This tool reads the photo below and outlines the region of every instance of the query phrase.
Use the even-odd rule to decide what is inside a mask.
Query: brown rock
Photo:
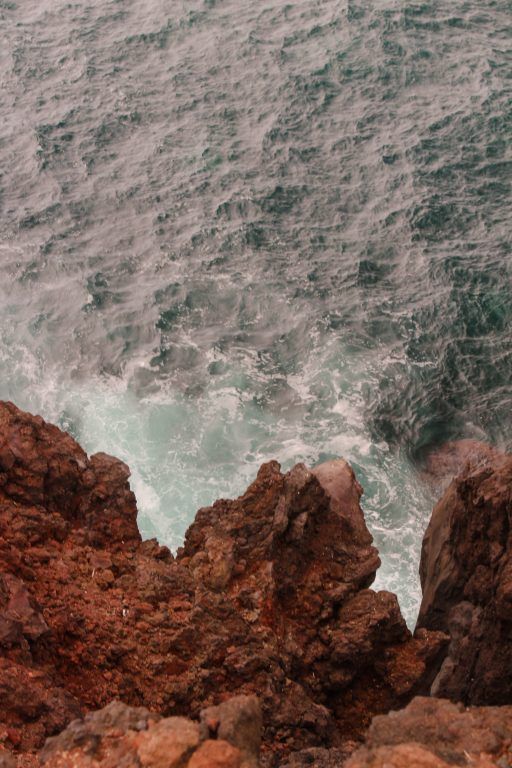
[[[47,734],[57,733],[74,717],[80,714],[80,708],[77,701],[64,689],[56,685],[50,676],[46,675],[43,669],[33,669],[29,663],[18,663],[12,659],[0,656],[0,721],[7,729],[7,745],[24,750],[29,750],[42,744]],[[23,653],[21,661],[26,662]]]
[[[31,597],[24,583],[15,576],[7,573],[0,575],[0,593],[6,596],[4,607],[0,615],[6,624],[10,623],[19,627],[19,634],[30,640],[35,640],[48,631],[48,627],[41,614]]]
[[[242,757],[240,750],[233,746],[229,742],[222,740],[206,740],[193,754],[188,764],[188,768],[243,768]]]
[[[174,717],[161,720],[139,735],[137,742],[137,754],[142,768],[179,768],[186,763],[199,744],[199,726],[183,717]]]
[[[380,747],[374,750],[368,755],[361,755],[359,759],[350,761],[347,765],[353,768],[386,768],[411,768],[412,765],[416,768],[448,768],[449,764],[437,757],[424,747],[414,743],[408,744],[401,744],[394,747]],[[489,763],[483,763],[478,759],[471,762],[471,765],[480,768],[487,768]]]
[[[13,755],[4,750],[0,750],[0,768],[16,768],[16,761]]]
[[[212,736],[230,743],[239,749],[246,765],[257,765],[261,743],[262,715],[259,703],[255,696],[245,696],[241,695],[230,699],[217,706],[207,708],[201,711],[200,715],[201,733],[203,739]]]
[[[418,744],[412,743],[410,744],[403,744],[393,747],[380,747],[374,750],[370,753],[353,760],[347,764],[353,768],[387,768],[411,768],[412,765],[416,768],[446,768],[449,764],[432,754],[433,753]]]
[[[117,701],[104,708],[70,724],[59,736],[49,739],[40,755],[41,761],[45,768],[63,768],[71,766],[75,768],[187,768],[248,768],[259,763],[246,761],[243,755],[251,755],[254,747],[254,734],[248,732],[247,724],[232,718],[230,729],[230,735],[240,748],[226,740],[220,739],[201,740],[199,725],[183,717],[160,719],[158,715],[152,715],[144,708],[131,708]],[[232,706],[232,712],[243,709],[244,701]],[[260,711],[254,710],[257,720],[261,721]],[[249,734],[250,741],[246,743],[243,737]],[[229,707],[229,700],[221,706]],[[236,730],[239,722],[241,730]]]
[[[159,715],[153,714],[143,707],[130,707],[118,701],[114,701],[102,709],[88,714],[82,719],[73,720],[58,736],[48,738],[40,753],[40,757],[43,764],[53,765],[55,761],[61,760],[62,755],[80,750],[85,754],[96,758],[106,746],[106,741],[115,741],[125,736],[127,732],[135,732],[146,731],[152,722],[159,722]],[[135,755],[135,745],[131,742],[131,748]]]
[[[375,718],[369,730],[364,745],[346,762],[346,768],[408,768],[412,766],[423,766],[427,768],[442,768],[454,765],[469,765],[484,768],[509,765],[512,754],[512,707],[473,707],[468,709],[441,699],[417,697],[404,710]]]
[[[10,744],[21,750],[35,749],[81,713],[103,707],[114,698],[167,715],[199,716],[200,711],[236,694],[258,697],[263,708],[263,758],[271,763],[292,750],[336,746],[361,738],[373,715],[401,705],[431,684],[431,666],[445,637],[430,631],[412,639],[392,594],[369,590],[380,562],[359,505],[361,490],[350,467],[341,459],[310,471],[301,463],[284,475],[275,461],[263,466],[245,494],[235,501],[222,500],[198,512],[176,559],[155,541],[141,542],[136,523],[137,511],[126,465],[101,453],[89,458],[70,436],[9,404],[0,403],[0,695],[0,713],[11,732]],[[243,747],[234,741],[246,762],[256,756],[256,715],[246,716],[248,702],[209,717],[219,723],[211,736],[231,742],[231,723],[244,728]]]
[[[347,742],[343,749],[333,748],[328,749],[326,748],[314,747],[298,751],[291,754],[286,764],[281,766],[281,768],[340,768],[344,765],[346,760],[358,745],[353,742]]]
[[[276,462],[264,465],[245,495],[235,502],[219,501],[211,508],[199,511],[177,560],[186,561],[201,591],[206,584],[214,593],[222,588],[237,603],[240,616],[272,639],[275,657],[280,658],[280,666],[272,676],[274,693],[263,699],[264,711],[271,712],[271,721],[279,727],[270,730],[269,735],[289,738],[292,734],[297,747],[359,737],[375,713],[384,711],[416,692],[424,690],[425,666],[422,660],[411,673],[409,690],[405,697],[390,685],[381,661],[387,647],[398,655],[411,652],[412,642],[394,596],[365,589],[372,583],[379,561],[359,504],[361,489],[347,463],[341,460],[311,472],[299,464],[283,477]],[[223,664],[230,672],[231,684],[240,676],[250,684],[260,675],[261,655],[242,668],[229,653]],[[419,660],[428,656],[425,645],[438,647],[445,639],[436,634],[417,640],[416,650],[421,646]],[[277,685],[283,669],[294,673],[288,675],[283,687]],[[230,564],[244,561],[243,577]],[[341,728],[342,736],[336,734],[336,722]],[[240,658],[236,646],[232,656]],[[244,666],[249,661],[244,651]]]
[[[504,704],[512,702],[512,536],[511,532],[512,456],[496,455],[490,464],[467,465],[462,474],[453,481],[435,508],[423,542],[420,570],[423,592],[418,626],[451,633],[451,641],[447,655],[432,688],[434,694],[473,704]]]

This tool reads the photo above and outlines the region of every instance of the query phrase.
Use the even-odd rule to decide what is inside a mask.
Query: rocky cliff
[[[198,513],[176,558],[156,541],[141,542],[137,528],[135,499],[129,488],[127,466],[103,453],[89,458],[70,436],[5,402],[0,405],[0,692],[4,745],[24,753],[38,749],[76,717],[106,705],[114,699],[167,716],[199,716],[200,711],[235,694],[257,694],[263,710],[263,759],[270,764],[291,751],[314,746],[334,746],[348,752],[359,741],[374,715],[398,707],[429,687],[435,662],[447,640],[441,632],[422,630],[414,639],[403,621],[395,595],[370,590],[379,562],[359,504],[361,489],[346,462],[333,462],[312,471],[300,464],[284,475],[275,461],[263,466],[244,496],[234,501],[220,501]]]
[[[472,704],[512,704],[512,457],[494,452],[481,453],[470,458],[460,473],[452,482],[435,508],[423,542],[420,570],[423,593],[418,626],[442,630],[450,634],[451,641],[447,655],[432,690],[433,694]]]
[[[89,458],[69,435],[8,403],[0,403],[0,767],[95,768],[253,768],[261,766],[374,768],[412,765],[439,768],[449,765],[508,766],[511,758],[510,707],[472,707],[414,695],[432,693],[470,704],[512,704],[511,517],[512,458],[472,445],[449,448],[453,469],[462,455],[466,463],[435,509],[423,545],[421,572],[424,593],[418,628],[413,637],[403,621],[395,595],[370,589],[379,561],[359,504],[361,489],[350,467],[340,459],[310,470],[300,464],[284,475],[275,461],[262,466],[255,481],[238,500],[222,500],[198,512],[176,557],[154,540],[142,542],[137,527],[137,511],[126,465],[102,453]]]

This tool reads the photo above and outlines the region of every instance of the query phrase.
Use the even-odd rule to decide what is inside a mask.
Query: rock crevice
[[[415,636],[407,629],[394,594],[370,589],[380,562],[359,503],[362,490],[346,461],[330,461],[312,470],[300,463],[284,474],[276,461],[263,465],[244,495],[199,510],[176,556],[155,540],[142,542],[137,527],[137,510],[126,464],[102,453],[89,457],[69,435],[8,403],[0,403],[0,767],[32,768],[42,762],[49,768],[74,765],[78,768],[170,768],[254,768],[258,765],[329,768],[346,763],[347,768],[418,765],[435,768],[461,764],[468,754],[475,766],[505,765],[510,756],[510,707],[466,708],[462,705],[511,704],[512,683],[512,457],[473,445],[449,448],[450,467],[470,449],[471,457],[435,508],[423,545],[421,564],[423,600]],[[463,704],[420,697],[430,692]]]
[[[122,462],[100,453],[89,458],[69,435],[6,402],[0,406],[0,689],[6,745],[26,752],[42,747],[46,737],[59,733],[72,719],[119,699],[129,706],[145,707],[164,716],[193,716],[235,694],[258,695],[263,713],[263,756],[269,764],[290,752],[301,748],[352,745],[360,739],[374,715],[400,706],[429,687],[432,663],[447,641],[442,632],[424,631],[413,638],[404,623],[395,595],[370,590],[379,562],[359,504],[361,489],[350,467],[341,459],[311,471],[300,464],[284,475],[275,461],[262,466],[255,481],[238,500],[221,500],[199,511],[176,557],[154,540],[142,542],[137,529],[135,498],[128,487],[129,470]]]

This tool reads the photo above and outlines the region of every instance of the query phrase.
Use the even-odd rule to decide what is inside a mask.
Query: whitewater
[[[106,0],[0,0],[0,397],[42,415],[72,433],[89,452],[108,451],[130,464],[142,534],[177,548],[198,507],[242,492],[263,461],[277,458],[286,470],[299,460],[311,465],[339,455],[350,461],[364,489],[363,508],[383,560],[376,586],[397,592],[404,613],[413,624],[420,593],[417,571],[422,535],[435,500],[418,475],[425,453],[449,439],[472,437],[511,447],[512,3],[508,0],[363,1]]]

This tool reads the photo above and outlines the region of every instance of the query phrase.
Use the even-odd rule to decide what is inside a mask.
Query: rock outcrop
[[[284,475],[275,461],[263,466],[245,494],[235,501],[222,501],[199,511],[176,558],[154,540],[141,542],[137,528],[135,499],[128,485],[129,470],[122,462],[100,453],[89,458],[70,436],[9,404],[0,406],[0,703],[3,744],[20,752],[34,750],[76,718],[118,699],[133,707],[144,707],[163,716],[197,716],[235,694],[258,695],[263,709],[263,760],[267,765],[293,750],[330,746],[341,749],[360,740],[373,715],[404,705],[414,694],[428,690],[446,637],[437,631],[420,630],[413,639],[402,618],[394,594],[369,590],[379,563],[359,505],[360,488],[350,468],[341,460],[310,471],[300,464]]]
[[[183,717],[162,718],[142,707],[131,707],[116,701],[80,720],[73,721],[59,736],[48,739],[39,756],[42,764],[46,768],[127,768],[257,768],[261,734],[261,714],[255,697],[238,696],[216,707],[215,715],[208,711],[202,713],[201,724]]]
[[[512,457],[491,451],[485,460],[481,453],[476,463],[469,462],[461,473],[451,484],[435,508],[424,539],[420,567],[423,595],[418,623],[420,627],[448,632],[451,636],[448,652],[432,689],[433,694],[469,704],[512,704]]]
[[[257,701],[254,697],[240,696],[202,712],[199,723],[183,717],[162,718],[142,707],[129,707],[119,702],[113,702],[104,708],[70,724],[60,735],[49,739],[39,755],[40,763],[45,768],[180,768],[258,768],[261,718]],[[293,754],[283,768],[405,768],[442,768],[465,765],[481,768],[505,768],[512,763],[512,707],[465,708],[442,699],[417,697],[403,710],[374,718],[363,745],[347,760],[347,752],[341,749],[310,748]],[[14,762],[3,762],[0,754],[0,767],[14,768]]]
[[[463,705],[436,698],[417,697],[403,710],[374,718],[363,746],[347,762],[345,768],[443,768],[450,766],[471,766],[475,768],[505,768],[512,763],[512,707],[473,707],[466,710]]]

